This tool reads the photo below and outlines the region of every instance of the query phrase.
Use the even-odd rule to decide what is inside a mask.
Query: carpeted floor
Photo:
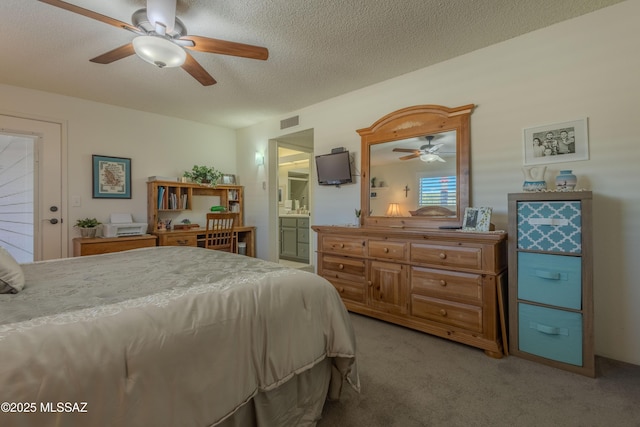
[[[318,427],[337,427],[490,426],[640,426],[640,366],[632,365],[601,358],[597,360],[597,378],[593,379],[511,356],[500,359],[491,359],[481,350],[359,315],[351,314],[357,338],[358,366],[362,389],[360,395],[346,385],[341,401],[327,402]]]

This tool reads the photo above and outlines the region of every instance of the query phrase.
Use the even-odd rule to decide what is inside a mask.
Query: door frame
[[[40,122],[51,123],[60,126],[60,159],[61,163],[60,168],[60,193],[61,197],[60,202],[61,233],[60,250],[61,257],[65,258],[69,256],[69,246],[68,195],[67,148],[68,130],[68,124],[66,120],[44,116],[0,109],[0,115],[11,117],[17,119]],[[44,177],[38,169],[38,186]],[[38,222],[37,227],[41,227],[40,212],[38,212],[37,217]],[[40,132],[30,130],[31,134],[40,135]],[[41,199],[38,203],[41,212]],[[41,248],[42,242],[36,242]],[[38,149],[38,154],[39,158],[41,154]],[[43,138],[43,144],[47,142]]]
[[[312,203],[314,200],[314,191],[311,177],[315,175],[314,149],[315,141],[315,135],[313,128],[295,131],[268,139],[268,180],[269,184],[268,191],[268,197],[269,211],[270,215],[268,236],[271,243],[269,246],[268,260],[278,263],[279,257],[279,240],[280,232],[279,215],[278,194],[279,184],[278,179],[279,171],[278,146],[292,148],[309,153],[310,157],[309,172],[309,193],[310,223],[313,223],[314,209]],[[304,146],[289,142],[286,139],[309,132],[311,137],[309,146]],[[315,266],[316,262],[313,249],[315,246],[315,233],[310,233],[309,240],[309,264]]]

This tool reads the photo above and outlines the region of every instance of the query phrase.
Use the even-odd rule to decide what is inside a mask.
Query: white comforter
[[[355,367],[355,339],[348,314],[333,286],[318,276],[247,257],[199,248],[156,247],[110,254],[23,265],[27,286],[16,295],[0,295],[0,402],[10,402],[0,413],[0,426],[203,426],[216,425],[230,416],[258,393],[274,389],[329,358],[333,367],[332,397],[337,398],[344,379],[358,388],[358,379]]]

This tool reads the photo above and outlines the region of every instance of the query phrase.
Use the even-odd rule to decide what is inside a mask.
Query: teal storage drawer
[[[583,307],[581,301],[582,277],[581,258],[569,256],[519,252],[518,257],[518,299],[579,310]]]
[[[517,203],[517,243],[519,249],[580,254],[582,251],[582,218],[581,201],[522,201]]]
[[[519,322],[519,350],[546,358],[578,366],[583,366],[582,349],[582,313],[577,313],[519,303],[518,308]]]

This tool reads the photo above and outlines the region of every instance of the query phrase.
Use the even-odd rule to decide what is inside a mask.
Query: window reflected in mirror
[[[397,203],[400,216],[424,216],[455,217],[457,213],[457,162],[456,155],[457,137],[455,130],[389,142],[370,145],[370,216],[388,216],[389,206]]]

